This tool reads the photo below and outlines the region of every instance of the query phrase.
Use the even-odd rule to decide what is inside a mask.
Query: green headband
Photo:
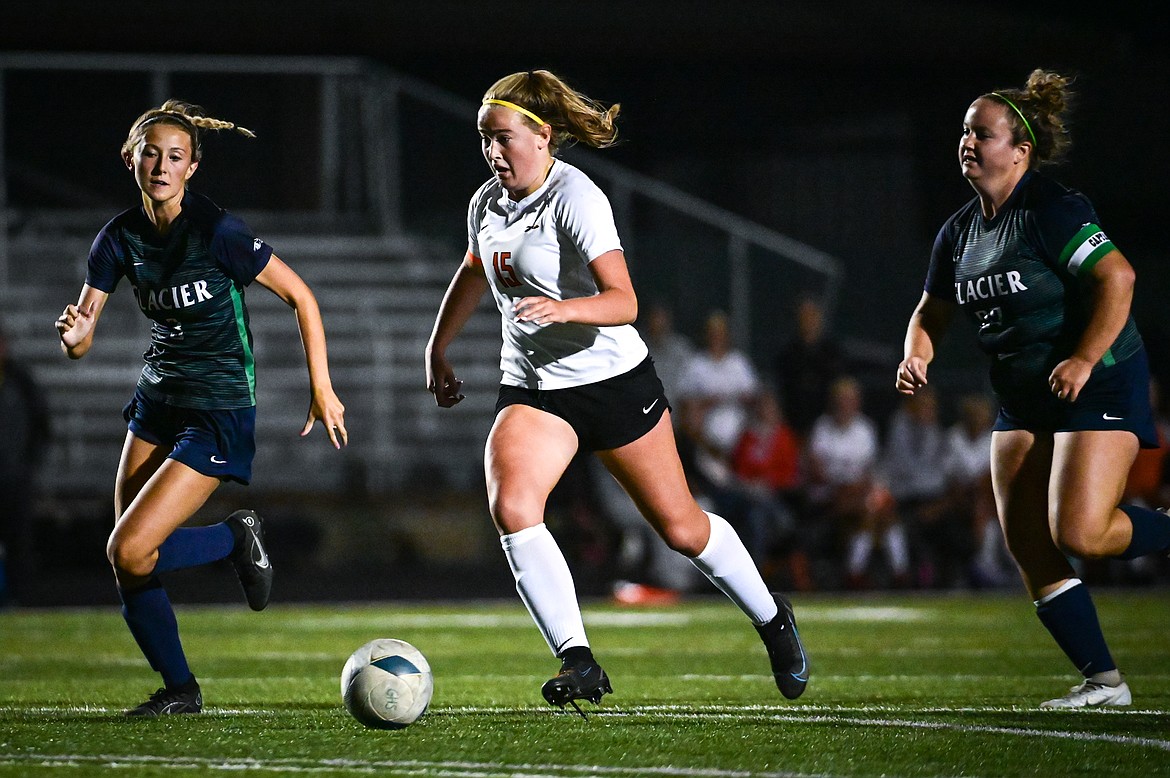
[[[1011,108],[1012,108],[1019,117],[1027,130],[1034,147],[1037,146],[1036,137],[1028,121],[1020,109],[1016,106],[1014,102],[1002,94],[997,92],[992,92],[991,94],[1001,99]]]

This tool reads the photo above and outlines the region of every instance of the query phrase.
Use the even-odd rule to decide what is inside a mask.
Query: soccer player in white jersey
[[[925,385],[936,346],[957,310],[977,323],[980,346],[991,358],[990,378],[1001,407],[992,433],[991,458],[995,503],[1005,538],[1044,626],[1084,679],[1063,696],[1042,702],[1042,708],[1131,705],[1131,693],[1108,648],[1091,597],[1066,557],[1130,559],[1170,551],[1170,519],[1163,512],[1121,503],[1129,470],[1140,447],[1158,447],[1148,392],[1149,374],[1146,351],[1129,310],[1135,281],[1133,268],[1098,225],[1099,220],[1088,198],[1044,175],[1037,168],[1060,157],[1067,147],[1066,114],[1070,97],[1069,78],[1037,68],[1023,87],[981,94],[967,110],[958,148],[961,172],[977,195],[947,220],[936,238],[923,295],[909,322],[895,387],[908,395]]]
[[[543,519],[547,497],[580,447],[594,451],[668,545],[686,556],[751,619],[766,645],[776,684],[786,698],[798,698],[808,682],[808,664],[788,599],[769,592],[737,534],[723,518],[703,511],[690,494],[675,446],[668,402],[645,345],[633,327],[638,305],[607,197],[584,173],[554,156],[557,150],[576,140],[601,149],[615,142],[618,104],[606,109],[545,70],[515,73],[498,80],[485,94],[477,117],[482,149],[493,175],[471,198],[468,213],[468,250],[444,297],[426,352],[427,385],[441,408],[460,402],[462,385],[445,352],[489,289],[502,315],[502,378],[495,420],[486,445],[485,470],[490,510],[520,595],[553,653],[562,661],[560,672],[541,687],[547,702],[560,707],[584,698],[596,703],[613,688],[590,651],[569,567]]]

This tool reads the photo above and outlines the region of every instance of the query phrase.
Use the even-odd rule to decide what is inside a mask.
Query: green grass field
[[[937,596],[803,596],[796,601],[799,624],[812,660],[811,687],[797,703],[782,700],[768,675],[765,653],[751,627],[731,604],[713,597],[662,609],[624,609],[586,602],[586,621],[596,653],[612,678],[615,690],[587,721],[544,705],[538,687],[557,667],[519,602],[274,606],[259,615],[239,607],[178,607],[184,643],[205,695],[204,715],[129,721],[119,711],[144,699],[159,683],[137,652],[116,610],[19,610],[0,613],[0,776],[199,775],[229,773],[339,775],[626,777],[639,775],[726,778],[745,776],[1170,776],[1170,591],[1097,592],[1102,621],[1135,695],[1132,709],[1041,712],[1036,703],[1061,693],[1076,680],[1021,594]],[[404,731],[367,730],[341,707],[337,677],[349,652],[373,637],[399,637],[426,653],[435,673],[435,694],[428,714]]]

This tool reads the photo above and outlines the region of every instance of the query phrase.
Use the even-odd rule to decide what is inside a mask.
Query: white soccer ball
[[[423,654],[410,644],[401,640],[384,638],[370,641],[354,652],[346,662],[340,677],[341,694],[346,709],[361,723],[371,728],[396,729],[405,727],[417,720],[426,710],[433,694],[433,678],[429,664]]]

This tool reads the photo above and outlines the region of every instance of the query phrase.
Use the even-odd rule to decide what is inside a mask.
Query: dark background
[[[1107,232],[1139,272],[1134,308],[1156,371],[1170,381],[1170,332],[1162,297],[1170,282],[1164,239],[1170,162],[1166,135],[1170,120],[1170,58],[1161,3],[1112,3],[1000,2],[708,2],[648,0],[581,2],[307,2],[96,2],[92,0],[0,1],[0,52],[360,56],[455,93],[473,104],[496,78],[514,71],[548,67],[597,100],[622,102],[622,142],[604,157],[659,179],[841,258],[846,270],[831,326],[863,362],[870,403],[893,404],[892,380],[906,321],[919,296],[933,236],[946,218],[973,195],[958,173],[956,153],[960,124],[970,101],[989,90],[1021,86],[1036,66],[1075,76],[1079,98],[1072,115],[1073,152],[1054,177],[1089,194]],[[90,207],[109,216],[136,201],[137,193],[116,152],[132,119],[148,106],[144,84],[96,72],[70,75],[46,88],[43,80],[13,73],[4,83],[10,200],[35,207]],[[199,185],[232,211],[303,208],[314,190],[317,92],[307,80],[249,77],[214,85],[188,73],[174,80],[173,93],[259,132],[257,144],[211,138]],[[418,147],[407,149],[407,225],[418,232],[444,235],[458,248],[467,197],[486,176],[471,114],[462,133],[448,121],[428,137],[429,113],[408,115]],[[681,329],[692,337],[721,292],[689,272],[697,260],[663,240],[663,223],[632,229],[631,269],[641,297],[669,298]],[[775,291],[774,321],[755,324],[753,355],[764,372],[776,344],[792,331],[784,301],[806,280],[783,262],[753,279],[755,304]],[[962,381],[979,380],[985,370],[965,333],[954,333],[934,370],[963,365]],[[369,595],[368,580],[386,580],[385,565],[418,573],[408,539],[347,597]],[[109,499],[102,498],[89,542],[71,534],[71,546],[95,550],[103,546]],[[282,560],[315,543],[285,519]],[[476,583],[484,592],[510,590],[508,572],[496,563]],[[452,523],[450,547],[472,546],[465,523]],[[99,555],[93,555],[94,591],[110,595]],[[442,515],[483,512],[481,493]],[[287,585],[319,586],[319,578],[293,576]],[[347,503],[329,510],[357,516],[361,508]],[[483,547],[498,549],[485,521]],[[348,583],[338,580],[323,589],[336,595]],[[429,594],[443,576],[425,577]]]
[[[1106,230],[1139,271],[1135,311],[1151,349],[1155,369],[1165,376],[1169,353],[1160,293],[1169,280],[1162,237],[1170,161],[1165,140],[1170,89],[1165,20],[1154,3],[1114,3],[1107,7],[1049,2],[737,2],[515,2],[283,2],[115,3],[47,0],[35,3],[4,3],[0,13],[0,47],[7,51],[318,55],[367,57],[473,100],[497,77],[516,70],[548,67],[591,96],[622,103],[622,145],[605,153],[609,159],[659,178],[842,258],[847,268],[833,327],[878,362],[897,358],[905,321],[919,295],[930,244],[942,221],[972,195],[954,162],[959,127],[970,100],[991,89],[1020,86],[1035,66],[1075,75],[1079,98],[1072,116],[1073,151],[1054,176],[1091,196]],[[31,113],[29,128],[44,120],[76,123],[79,147],[120,137],[132,116],[104,114],[93,104],[102,82],[78,83],[74,94],[38,94],[17,82],[9,85],[8,109]],[[230,105],[209,106],[215,113],[259,125],[266,135],[294,133],[299,91],[257,82]],[[299,189],[298,160],[264,158],[265,175],[233,178],[234,195],[243,202],[288,199]],[[702,289],[686,288],[686,279],[638,278],[642,292],[678,300],[680,327],[693,334],[706,311]],[[118,164],[114,153],[45,149],[56,165]],[[438,150],[459,165],[478,154],[470,116],[465,144]],[[483,172],[476,172],[465,191],[438,193],[460,208]],[[426,173],[418,175],[420,202],[428,202]],[[9,144],[30,142],[13,129]]]

